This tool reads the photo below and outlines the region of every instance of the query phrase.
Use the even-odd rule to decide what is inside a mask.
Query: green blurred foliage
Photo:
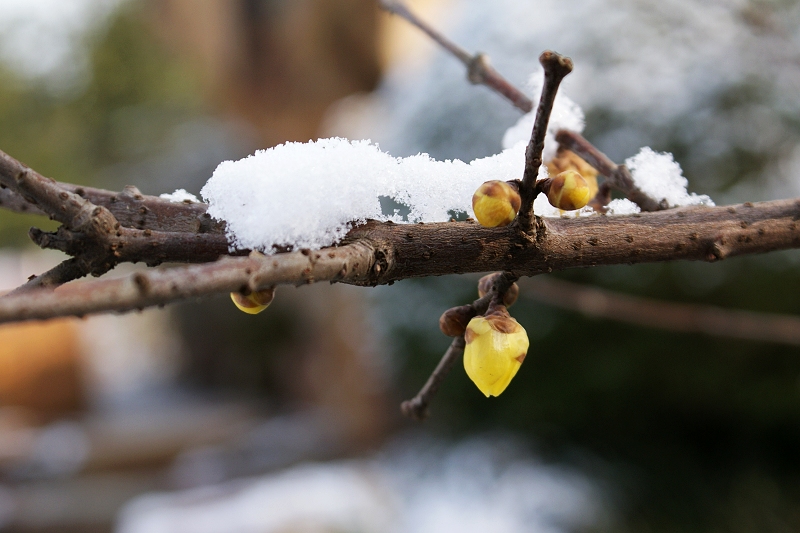
[[[45,175],[66,182],[99,186],[97,175],[104,168],[158,152],[165,138],[175,126],[202,111],[198,77],[191,67],[172,55],[151,32],[139,3],[131,2],[123,5],[108,22],[86,37],[89,55],[89,66],[84,79],[77,80],[69,90],[54,91],[46,79],[35,80],[25,79],[0,65],[0,149]],[[23,217],[0,210],[0,245],[21,245],[27,242],[27,228],[34,223],[51,230],[54,225],[40,217]]]

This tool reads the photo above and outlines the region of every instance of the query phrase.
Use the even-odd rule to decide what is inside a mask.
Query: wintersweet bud
[[[560,147],[555,157],[547,165],[548,175],[555,176],[567,170],[573,170],[579,173],[586,181],[589,186],[592,198],[597,194],[598,188],[597,177],[598,171],[573,151]]]
[[[529,342],[526,332],[518,322],[510,316],[504,306],[497,306],[492,313],[474,318],[469,322],[465,332],[466,346],[464,352],[464,364],[466,373],[486,397],[500,395],[507,387],[519,369],[527,353]]]
[[[573,170],[567,170],[559,174],[552,178],[547,195],[549,203],[555,207],[567,211],[580,209],[587,205],[592,198],[591,191],[587,182],[579,173]]]
[[[249,294],[245,294],[238,292],[231,292],[230,295],[233,302],[237,308],[246,313],[255,315],[266,309],[274,299],[275,288],[271,287],[263,290],[250,292]]]
[[[521,199],[519,192],[509,183],[497,180],[492,180],[484,183],[477,189],[473,196],[472,201],[473,210],[478,221],[483,227],[491,227],[506,226],[512,222],[520,209]]]
[[[483,298],[492,288],[493,279],[496,274],[488,274],[482,277],[478,282],[478,293],[480,298]],[[517,301],[519,293],[519,287],[517,283],[513,283],[503,295],[503,304],[507,307],[509,307]]]
[[[446,335],[452,337],[457,337],[463,335],[470,320],[474,317],[476,313],[472,305],[465,305],[451,308],[444,312],[439,319],[439,326],[441,331]]]

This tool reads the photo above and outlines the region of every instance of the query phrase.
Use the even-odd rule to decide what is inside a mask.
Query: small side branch
[[[9,292],[4,294],[0,298],[10,297],[42,289],[51,289],[68,282],[84,277],[90,273],[90,270],[84,262],[76,258],[71,258],[64,261],[55,267],[40,275],[33,277],[26,283]]]
[[[528,97],[493,68],[485,54],[477,54],[473,56],[415,15],[400,0],[378,0],[384,10],[400,16],[427,34],[431,39],[453,55],[467,67],[469,81],[474,84],[483,84],[506,98],[516,107],[525,113],[533,111],[533,103]],[[577,133],[564,130],[565,134],[575,136],[571,138],[557,139],[559,144],[574,151],[607,178],[609,185],[602,185],[598,195],[590,204],[598,211],[610,201],[608,186],[621,191],[632,201],[638,204],[643,211],[656,211],[667,207],[644,193],[636,187],[629,172],[626,167],[617,165],[598,150],[587,140]],[[530,228],[533,221],[528,216],[523,198],[523,208],[520,212],[523,217],[523,226]],[[526,157],[526,175],[532,175],[534,182],[538,174],[538,165],[533,173],[528,170],[530,160]],[[537,193],[534,191],[531,207]]]
[[[438,391],[441,384],[455,364],[463,355],[465,344],[465,340],[462,335],[453,339],[451,344],[427,381],[417,395],[401,403],[401,412],[406,416],[415,420],[420,421],[425,420],[429,415],[429,404]]]
[[[429,415],[429,406],[438,391],[440,386],[453,367],[456,361],[463,356],[466,343],[463,332],[454,338],[450,346],[418,394],[409,400],[402,402],[401,411],[405,416],[418,421],[424,421]],[[501,272],[493,275],[485,285],[490,288],[482,297],[467,305],[449,310],[448,312],[456,311],[464,315],[463,322],[459,321],[461,329],[465,326],[472,317],[485,314],[494,301],[502,302],[505,295],[518,278],[509,272]],[[482,284],[486,277],[479,282],[479,292]]]
[[[539,59],[544,69],[544,83],[530,141],[526,149],[524,174],[520,190],[522,200],[519,215],[519,224],[524,231],[528,231],[532,228],[533,216],[533,204],[537,193],[535,184],[542,161],[542,155],[548,124],[557,92],[563,78],[571,72],[573,68],[571,59],[551,51],[544,51]]]

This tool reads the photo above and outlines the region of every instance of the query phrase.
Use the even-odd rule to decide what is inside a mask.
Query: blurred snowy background
[[[531,335],[531,355],[508,390],[498,399],[486,400],[457,366],[421,427],[399,417],[398,401],[414,395],[449,343],[436,328],[441,311],[474,299],[476,276],[407,281],[371,290],[331,285],[281,289],[270,310],[254,318],[235,311],[227,296],[135,314],[0,327],[0,527],[10,531],[72,532],[517,531],[795,531],[800,529],[800,360],[797,348],[643,329],[552,309],[523,295],[512,311]],[[373,0],[0,0],[0,149],[56,179],[117,189],[131,182],[150,195],[184,188],[196,195],[218,164],[285,141],[338,135],[374,141],[395,157],[425,152],[438,159],[473,160],[500,152],[504,131],[519,120],[519,111],[485,88],[468,85],[462,66],[401,21],[379,13]],[[585,136],[619,163],[646,146],[675,153],[693,190],[722,203],[800,195],[800,2],[793,0],[415,0],[410,5],[467,50],[487,52],[498,70],[522,88],[536,71],[538,54],[549,47],[573,58],[576,67],[562,88],[587,114]],[[649,297],[790,314],[800,314],[798,253],[782,253],[715,264],[639,265],[563,273],[558,277]],[[11,288],[60,259],[27,243],[27,227],[50,222],[0,211],[0,291]]]

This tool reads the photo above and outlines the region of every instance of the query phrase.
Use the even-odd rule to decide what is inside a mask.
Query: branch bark
[[[70,285],[49,294],[6,296],[0,299],[0,322],[6,322],[113,311],[127,311],[215,293],[259,289],[278,284],[302,284],[317,281],[339,282],[367,286],[392,283],[406,278],[490,271],[506,271],[516,277],[589,266],[685,260],[716,261],[730,257],[800,247],[800,198],[725,207],[690,207],[626,216],[593,216],[575,219],[538,219],[536,235],[533,241],[512,228],[484,228],[475,223],[399,224],[371,222],[353,229],[342,246],[315,251],[310,250],[266,256],[257,253],[241,258],[226,258],[211,264],[140,273],[128,278],[84,283],[73,289]]]

